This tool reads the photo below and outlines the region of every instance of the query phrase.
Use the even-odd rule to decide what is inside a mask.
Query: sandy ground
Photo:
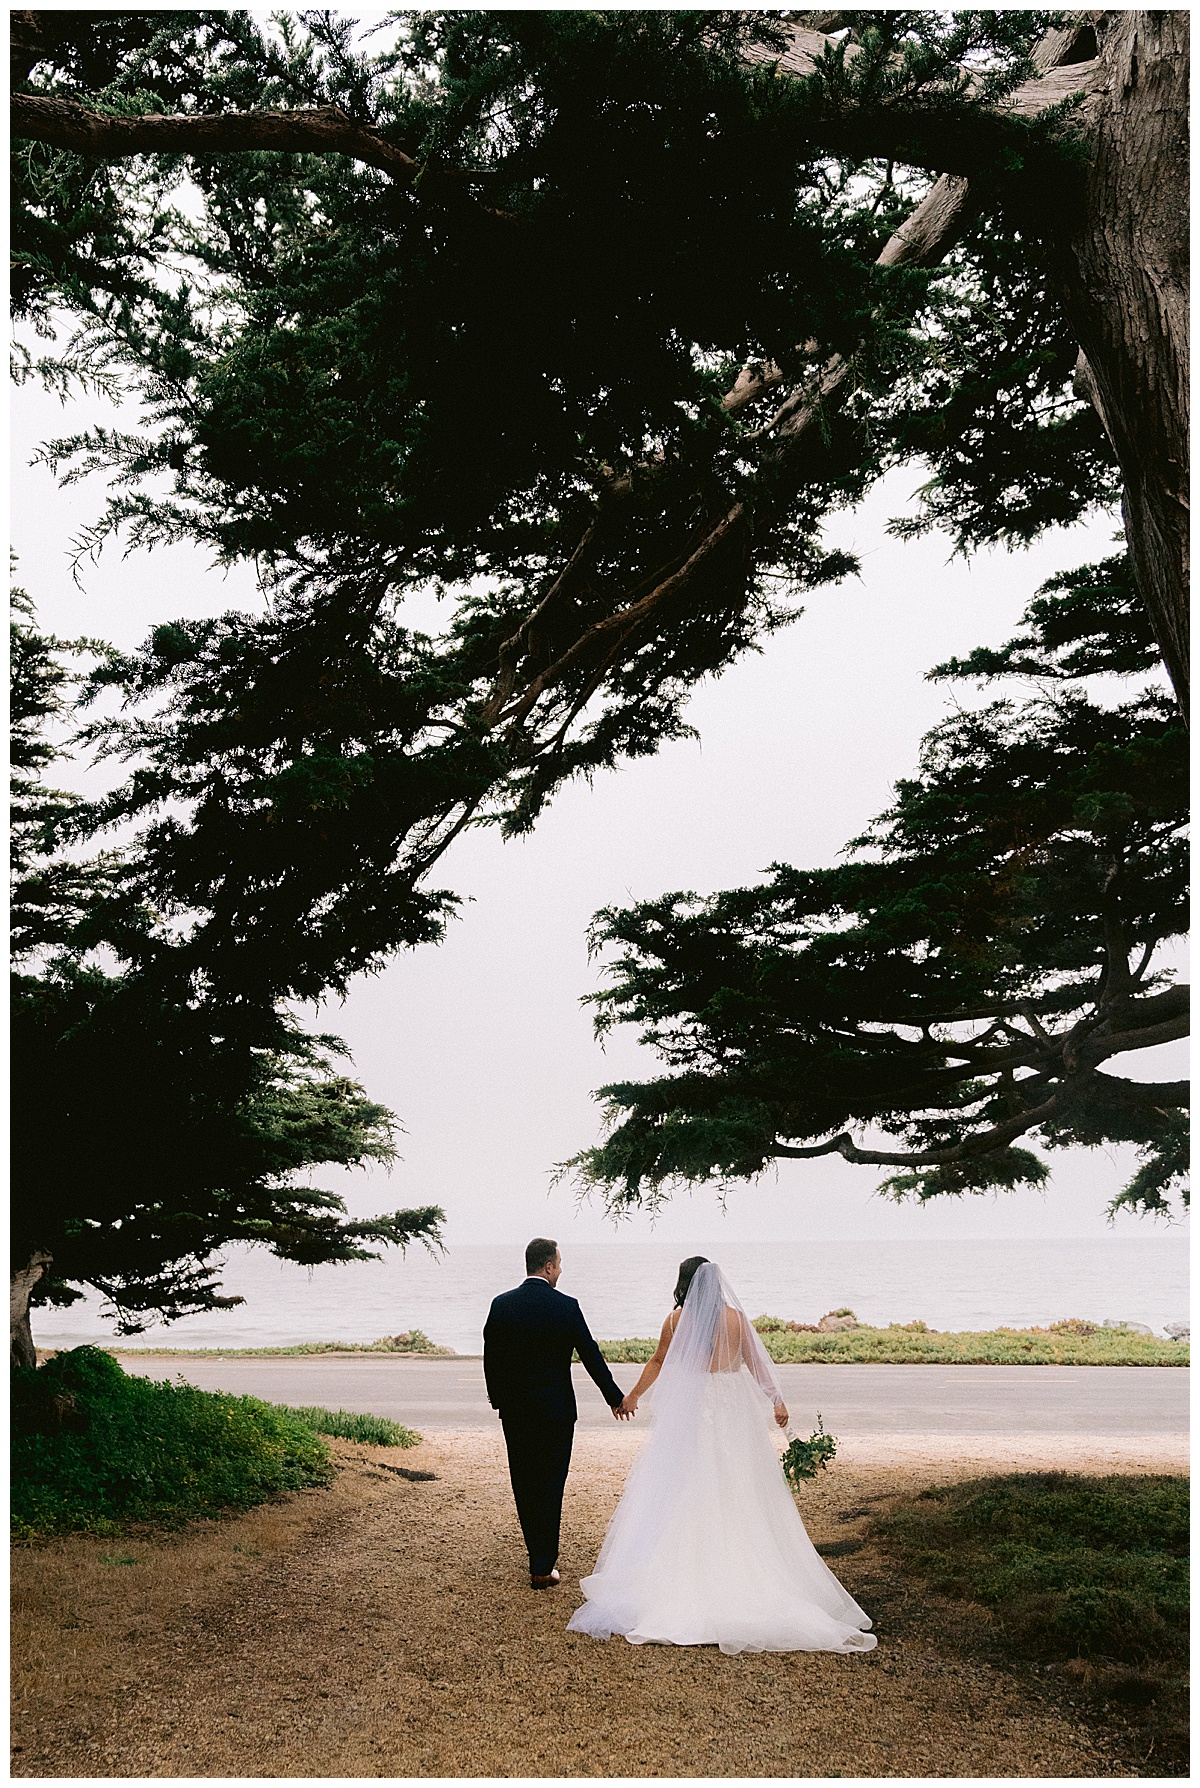
[[[923,1595],[867,1542],[832,1561],[853,1594],[875,1618],[881,1644],[869,1655],[765,1654],[726,1658],[714,1650],[603,1643],[565,1633],[580,1575],[589,1570],[639,1437],[625,1429],[579,1436],[565,1510],[562,1588],[542,1595],[530,1592],[497,1435],[441,1433],[407,1454],[335,1442],[343,1467],[334,1485],[173,1536],[65,1540],[15,1554],[14,1720],[16,1777],[761,1776],[1107,1777],[1157,1774],[1122,1735],[1089,1727],[1064,1690],[989,1662],[985,1616]],[[1186,1470],[1181,1441],[1114,1447],[1110,1438],[906,1437],[845,1444],[833,1469],[800,1500],[816,1542],[861,1540],[867,1508],[928,1483],[1004,1469]],[[435,1482],[411,1483],[380,1467],[390,1464],[436,1472]]]

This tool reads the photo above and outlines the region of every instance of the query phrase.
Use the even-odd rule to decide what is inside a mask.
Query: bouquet
[[[831,1461],[837,1450],[837,1439],[824,1431],[822,1416],[818,1411],[816,1428],[808,1440],[793,1437],[782,1454],[781,1461],[785,1477],[794,1490],[799,1488],[802,1481],[814,1479]]]

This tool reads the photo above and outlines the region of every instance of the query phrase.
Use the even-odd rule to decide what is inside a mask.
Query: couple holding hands
[[[577,1413],[570,1366],[575,1352],[619,1421],[635,1416],[642,1396],[650,1392],[652,1427],[631,1468],[594,1570],[579,1583],[586,1599],[567,1625],[602,1639],[620,1633],[632,1643],[714,1644],[726,1653],[763,1650],[867,1651],[876,1645],[870,1621],[814,1550],[780,1467],[769,1424],[787,1428],[788,1414],[775,1368],[719,1266],[697,1255],[681,1263],[673,1307],[664,1321],[656,1351],[627,1395],[616,1383],[575,1300],[557,1290],[563,1263],[556,1242],[538,1237],[527,1247],[524,1283],[494,1299],[484,1330],[484,1367],[489,1401],[500,1412],[513,1490],[535,1589],[557,1586],[561,1512]]]

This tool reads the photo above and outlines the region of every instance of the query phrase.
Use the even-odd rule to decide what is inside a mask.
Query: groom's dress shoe
[[[533,1589],[545,1589],[556,1586],[560,1583],[560,1572],[554,1568],[550,1573],[543,1575],[531,1575],[530,1582]]]

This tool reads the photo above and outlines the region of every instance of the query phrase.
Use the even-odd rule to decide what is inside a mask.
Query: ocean
[[[864,1323],[921,1320],[941,1330],[1043,1325],[1069,1316],[1142,1322],[1161,1333],[1165,1324],[1188,1319],[1188,1240],[1184,1230],[1161,1230],[1144,1234],[1061,1239],[857,1240],[723,1245],[716,1256],[749,1312],[814,1322],[828,1310],[849,1306]],[[254,1250],[231,1249],[223,1289],[247,1300],[236,1308],[156,1326],[130,1344],[181,1347],[262,1347],[313,1341],[368,1341],[415,1328],[460,1353],[477,1354],[489,1300],[524,1276],[520,1249],[495,1245],[456,1245],[437,1256],[417,1247],[387,1260],[303,1269]],[[561,1289],[579,1299],[594,1334],[603,1339],[656,1334],[671,1304],[680,1250],[665,1243],[565,1243]],[[34,1339],[43,1348],[112,1343],[115,1328],[95,1297],[65,1308],[34,1310]]]

